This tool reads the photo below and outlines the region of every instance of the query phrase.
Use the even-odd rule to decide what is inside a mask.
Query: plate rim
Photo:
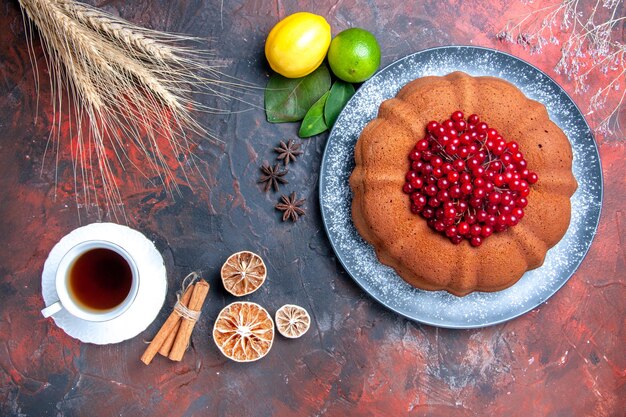
[[[528,65],[549,79],[570,101],[581,116],[585,127],[591,136],[594,151],[598,159],[600,188],[599,193],[600,198],[598,215],[594,222],[589,244],[584,251],[569,277],[563,280],[538,304],[523,308],[518,312],[510,316],[489,321],[479,324],[449,324],[436,322],[426,319],[420,319],[412,317],[379,299],[366,289],[347,267],[342,254],[338,250],[331,236],[327,219],[327,215],[323,203],[323,195],[325,180],[323,174],[327,169],[328,149],[335,129],[331,130],[325,145],[320,166],[318,198],[322,220],[327,238],[336,257],[344,270],[357,285],[372,299],[387,309],[409,320],[434,327],[452,329],[472,329],[483,328],[507,322],[517,318],[544,304],[566,284],[578,270],[588,253],[597,234],[602,213],[604,197],[604,178],[598,143],[594,133],[576,102],[572,98],[563,87],[544,71],[525,60],[509,53],[488,47],[468,45],[448,45],[424,49],[406,55],[390,63],[378,71],[375,75],[383,72],[409,58],[425,53],[440,50],[460,50],[464,49],[471,50],[479,50],[503,55]],[[346,103],[335,124],[342,118],[345,109],[354,100],[358,98],[356,94]],[[368,83],[371,79],[364,83]]]

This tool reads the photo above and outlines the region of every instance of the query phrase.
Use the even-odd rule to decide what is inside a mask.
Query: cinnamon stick
[[[153,339],[145,351],[141,358],[142,362],[148,366],[161,347],[166,339],[180,321],[182,317],[175,311],[172,312],[157,334]],[[193,285],[186,288],[183,298],[187,297],[187,293],[192,294],[195,286]]]
[[[169,356],[170,351],[181,324],[181,319],[176,324],[163,343],[158,353],[165,357]],[[180,300],[180,303],[187,308],[193,291],[193,286],[196,284],[192,284],[192,285],[188,287]]]
[[[177,335],[169,355],[169,360],[178,361],[182,360],[184,353],[187,348],[191,334],[195,325],[195,321],[184,319],[181,322]],[[188,306],[189,310],[197,312],[201,311],[204,302],[209,290],[209,285],[205,280],[201,280],[196,283]]]

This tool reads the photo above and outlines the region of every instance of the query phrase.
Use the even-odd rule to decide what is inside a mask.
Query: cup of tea
[[[101,240],[92,240],[79,243],[70,249],[62,258],[58,265],[56,272],[55,283],[58,300],[40,311],[45,318],[55,314],[64,309],[70,314],[78,318],[89,321],[98,322],[111,320],[121,315],[131,306],[138,292],[139,286],[139,277],[137,265],[131,256],[119,245]]]

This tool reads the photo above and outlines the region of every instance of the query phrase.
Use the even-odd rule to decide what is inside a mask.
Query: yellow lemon
[[[322,16],[306,12],[299,12],[286,17],[275,25],[270,32],[265,43],[265,55],[272,69],[283,76],[290,78],[297,78],[302,77],[312,72],[321,64],[325,57],[331,41],[331,31],[330,26]]]

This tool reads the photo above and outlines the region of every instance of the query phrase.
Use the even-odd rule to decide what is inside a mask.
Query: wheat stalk
[[[30,58],[36,67],[36,59],[32,43],[32,23],[37,28],[43,45],[49,74],[53,101],[53,124],[49,141],[56,141],[57,167],[61,132],[61,115],[69,109],[72,141],[72,151],[77,207],[96,207],[101,218],[101,208],[109,208],[108,216],[126,215],[117,182],[116,168],[128,161],[133,165],[139,165],[128,156],[129,143],[138,148],[147,157],[149,173],[140,172],[147,178],[157,175],[162,183],[170,192],[178,190],[177,172],[182,172],[184,179],[188,181],[184,161],[179,160],[178,155],[186,155],[188,163],[198,169],[189,133],[206,138],[213,138],[193,117],[192,110],[215,112],[220,110],[204,106],[192,98],[192,91],[229,98],[232,91],[243,86],[234,82],[220,81],[219,67],[210,65],[212,54],[185,46],[195,38],[159,32],[143,28],[73,0],[19,0],[26,19]]]

